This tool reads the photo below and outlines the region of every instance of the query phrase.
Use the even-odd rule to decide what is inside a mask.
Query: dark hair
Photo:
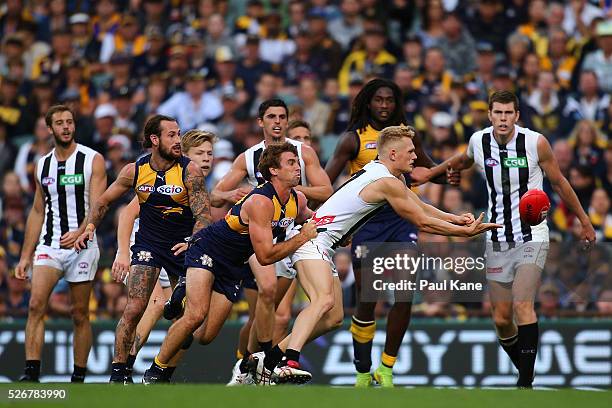
[[[283,100],[276,98],[272,98],[274,99],[269,99],[261,103],[258,110],[258,117],[259,119],[263,119],[264,115],[268,108],[273,107],[282,107],[284,108],[287,115],[288,117],[288,108],[286,104]]]
[[[491,110],[494,102],[503,103],[501,104],[513,103],[515,111],[519,112],[519,102],[518,98],[514,93],[510,91],[503,90],[501,91],[496,91],[490,95],[489,100],[488,109]]]
[[[309,123],[303,120],[291,120],[293,121],[289,122],[287,129],[287,131],[297,128],[302,127],[307,129],[310,130],[310,126]]]
[[[74,112],[66,105],[58,104],[60,105],[55,105],[51,107],[50,107],[45,116],[45,122],[48,127],[52,127],[52,118],[55,113],[69,111],[72,116],[74,120],[75,118]]]
[[[161,121],[167,121],[176,122],[176,119],[164,115],[156,114],[149,119],[146,123],[144,127],[144,137],[143,146],[146,148],[152,147],[151,136],[155,135],[159,137],[161,136]]]
[[[398,126],[406,123],[405,115],[403,111],[402,94],[398,86],[390,80],[377,78],[370,81],[366,84],[356,96],[352,106],[351,115],[349,120],[348,129],[356,131],[365,129],[368,125],[371,116],[369,106],[374,95],[378,89],[386,87],[391,89],[393,93],[395,101],[395,109],[391,115],[386,126]]]
[[[298,156],[297,148],[292,143],[284,142],[286,143],[272,144],[263,151],[258,164],[258,169],[264,179],[270,181],[272,176],[270,170],[272,168],[280,169],[280,161],[282,153],[286,152],[290,152]]]

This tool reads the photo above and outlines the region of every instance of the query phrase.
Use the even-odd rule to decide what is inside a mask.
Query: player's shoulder
[[[474,141],[480,140],[487,134],[492,134],[493,132],[493,126],[489,126],[489,127],[484,128],[473,133],[470,138],[470,142],[473,138]]]
[[[516,125],[515,125],[517,129],[517,133],[521,134],[521,133],[525,135],[528,138],[532,138],[536,140],[543,135],[539,132],[525,127],[523,127]]]
[[[251,154],[256,151],[261,149],[265,149],[265,140],[262,140],[262,141],[246,149],[242,154],[246,155]]]
[[[78,143],[75,145],[77,146],[77,150],[87,155],[93,155],[91,156],[100,155],[101,157],[101,154],[95,150],[85,145]]]

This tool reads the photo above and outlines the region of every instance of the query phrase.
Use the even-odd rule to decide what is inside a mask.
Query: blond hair
[[[216,135],[210,132],[196,129],[193,129],[188,131],[182,136],[181,141],[181,148],[184,155],[188,151],[193,147],[197,147],[201,145],[205,142],[210,142],[213,146],[216,140]]]
[[[391,126],[387,127],[380,131],[377,142],[377,147],[380,153],[385,146],[392,142],[406,138],[412,139],[416,136],[416,131],[413,127],[404,125],[400,125],[398,126]]]

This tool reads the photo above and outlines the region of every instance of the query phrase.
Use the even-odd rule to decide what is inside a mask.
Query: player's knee
[[[182,318],[183,320],[184,318],[185,323],[192,332],[194,331],[204,322],[205,318],[205,313],[197,312],[193,312],[189,313],[185,313]]]
[[[258,284],[258,297],[257,301],[260,302],[260,301],[266,304],[275,303],[276,285],[274,284]]]
[[[328,330],[332,331],[341,328],[343,324],[344,318],[343,308],[335,308],[329,313],[328,322]]]
[[[531,302],[525,302],[519,301],[521,302],[513,302],[513,309],[516,316],[517,322],[519,324],[525,324],[532,323],[536,318],[536,314],[534,308],[534,304]]]
[[[329,293],[331,294],[325,294],[320,297],[317,302],[319,310],[323,314],[327,313],[333,309],[334,305],[334,298],[333,294]]]
[[[494,314],[493,318],[495,326],[499,328],[505,328],[509,327],[513,325],[513,322],[511,313],[501,313],[498,311]]]
[[[77,326],[89,323],[89,311],[87,307],[72,307],[71,312],[72,319],[74,324]]]
[[[277,311],[275,315],[275,325],[279,328],[286,330],[286,329],[289,325],[291,318],[291,313],[290,308],[289,310],[283,311]]]
[[[131,323],[137,323],[140,319],[144,313],[146,308],[146,303],[139,301],[128,301],[123,314],[123,319]]]
[[[46,311],[47,302],[45,302],[41,299],[33,297],[30,300],[28,310],[28,318],[42,318]]]

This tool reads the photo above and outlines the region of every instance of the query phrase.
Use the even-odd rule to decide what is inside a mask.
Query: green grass
[[[596,392],[567,389],[555,390],[508,390],[407,388],[358,390],[350,387],[336,388],[325,386],[305,386],[301,387],[281,386],[269,388],[255,387],[227,388],[220,385],[162,385],[145,387],[141,385],[127,386],[116,386],[93,384],[76,386],[69,384],[44,384],[33,386],[18,384],[0,384],[0,407],[83,407],[88,408],[149,407],[153,408],[162,407],[243,407],[248,408],[277,406],[319,408],[359,408],[363,407],[384,408],[389,406],[422,408],[429,407],[511,407],[574,407],[578,406],[591,408],[612,406],[612,391]],[[37,401],[31,400],[7,401],[8,389],[24,389],[41,388],[66,390],[67,396],[65,400],[51,400]]]

